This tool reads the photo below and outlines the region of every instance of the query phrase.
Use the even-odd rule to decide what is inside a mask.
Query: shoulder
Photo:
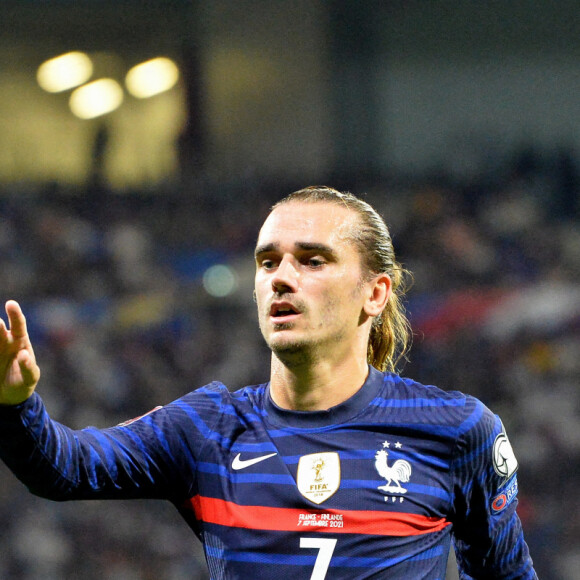
[[[501,472],[502,467],[496,464],[504,458],[507,463],[503,468],[507,476],[512,474],[517,466],[504,426],[500,418],[479,399],[461,391],[447,391],[432,385],[424,385],[411,379],[386,374],[384,382],[391,381],[392,388],[386,390],[396,393],[400,405],[415,410],[415,417],[424,423],[437,426],[437,432],[451,437],[454,441],[454,454],[458,465],[474,463],[490,464],[490,458],[495,464],[497,473]]]
[[[424,384],[410,378],[401,376],[394,373],[384,373],[386,383],[390,382],[395,390],[410,397],[423,397],[431,399],[455,400],[460,401],[470,397],[458,390],[445,390],[437,386],[428,384]]]
[[[400,376],[393,373],[384,373],[384,380],[383,397],[387,398],[389,407],[406,407],[420,409],[424,412],[441,413],[451,421],[459,424],[474,414],[484,414],[490,412],[480,400],[459,390],[445,390],[439,387],[420,383],[412,379]]]
[[[128,429],[132,432],[143,432],[147,434],[153,428],[155,438],[161,434],[166,439],[177,435],[181,436],[186,432],[190,437],[193,432],[200,433],[205,437],[211,437],[218,425],[224,421],[231,423],[243,417],[245,421],[259,414],[253,400],[259,396],[262,386],[246,387],[234,392],[221,382],[215,381],[202,387],[198,388],[163,406],[158,406],[142,416],[129,420],[115,427],[124,430]]]
[[[412,379],[385,372],[383,387],[378,405],[397,410],[397,420],[408,423],[431,425],[442,435],[458,440],[465,440],[466,445],[472,444],[474,439],[485,439],[497,436],[502,429],[501,420],[478,398],[458,390],[445,390],[439,387],[420,383]]]
[[[265,385],[260,385],[246,386],[237,390],[232,390],[222,383],[217,381],[212,382],[189,393],[171,403],[172,406],[183,407],[191,407],[197,410],[201,410],[205,409],[209,412],[214,412],[219,408],[221,413],[227,407],[235,407],[254,406],[262,400],[265,390]]]

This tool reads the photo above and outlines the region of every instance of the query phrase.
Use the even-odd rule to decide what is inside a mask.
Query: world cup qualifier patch
[[[518,463],[508,438],[504,429],[496,437],[493,448],[493,466],[496,473],[501,477],[508,479],[515,473],[518,467]]]
[[[507,508],[517,496],[518,488],[517,477],[514,475],[492,500],[491,505],[492,513],[498,514]]]

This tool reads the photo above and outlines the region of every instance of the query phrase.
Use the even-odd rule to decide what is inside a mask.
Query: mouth
[[[300,311],[295,307],[292,304],[284,302],[285,303],[272,303],[270,310],[270,319],[276,324],[284,324],[289,322],[293,320],[300,315]]]

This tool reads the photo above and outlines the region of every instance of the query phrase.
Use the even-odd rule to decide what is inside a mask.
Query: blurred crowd
[[[310,184],[247,176],[228,182],[203,179],[183,185],[166,185],[151,191],[116,193],[97,185],[78,190],[51,184],[39,187],[13,185],[0,190],[0,241],[1,301],[16,298],[25,310],[42,375],[39,391],[53,417],[74,428],[110,426],[163,404],[216,378],[234,389],[268,380],[269,354],[259,335],[252,296],[253,244],[270,205],[291,191]],[[472,393],[501,415],[520,463],[520,514],[539,576],[545,580],[577,579],[580,566],[580,396],[580,274],[579,181],[575,157],[569,152],[527,150],[459,175],[434,173],[415,180],[400,176],[329,176],[325,184],[363,195],[381,212],[390,228],[400,261],[415,275],[406,306],[415,332],[413,351],[402,373],[425,383]],[[34,497],[0,464],[0,578],[12,580],[177,580],[207,577],[200,545],[170,505],[155,501],[54,503]],[[209,292],[204,274],[215,264],[227,265],[234,279],[225,292]]]

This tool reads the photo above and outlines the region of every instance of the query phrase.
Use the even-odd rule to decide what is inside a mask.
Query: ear
[[[368,296],[363,308],[364,311],[368,316],[373,317],[379,316],[386,306],[392,293],[392,282],[389,276],[384,272],[368,282]]]

